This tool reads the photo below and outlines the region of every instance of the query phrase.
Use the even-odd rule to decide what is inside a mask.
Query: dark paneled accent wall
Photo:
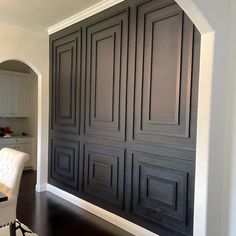
[[[109,9],[69,27],[50,36],[50,135],[49,182],[58,187],[108,210],[163,236],[176,235],[193,235],[194,183],[196,142],[197,105],[200,35],[189,18],[173,0],[128,0]]]

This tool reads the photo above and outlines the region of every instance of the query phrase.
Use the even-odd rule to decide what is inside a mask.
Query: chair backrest
[[[25,162],[29,159],[29,155],[25,153],[12,149],[8,148],[4,148],[0,150],[0,191],[4,193],[10,197],[17,198],[19,190],[19,187],[23,170]]]

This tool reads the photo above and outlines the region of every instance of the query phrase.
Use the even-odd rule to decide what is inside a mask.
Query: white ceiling
[[[45,28],[45,30],[61,21],[66,19],[79,12],[84,10],[89,7],[101,1],[102,0],[0,0],[0,21],[30,25],[41,28]]]

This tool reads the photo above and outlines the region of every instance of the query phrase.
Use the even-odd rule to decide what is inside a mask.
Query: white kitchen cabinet
[[[32,101],[28,99],[30,91],[29,86],[30,80],[28,75],[27,74],[12,72],[4,71],[0,71],[0,117],[29,117],[30,115],[30,104],[28,104]]]
[[[29,103],[31,102],[31,99],[29,99],[29,92],[30,94],[29,87],[29,79],[28,77],[20,76],[13,76],[12,79],[12,85],[13,87],[12,92],[12,104],[13,116],[16,117],[29,117],[30,115],[30,111],[29,107],[30,107]]]
[[[29,160],[26,164],[25,162],[25,168],[27,169],[32,168],[33,164],[32,161],[34,157],[33,140],[35,139],[31,138],[1,138],[0,141],[0,149],[4,148],[5,147],[11,148],[25,153],[29,154],[30,159]]]
[[[2,74],[0,74],[0,116],[3,117],[8,117],[12,112],[12,98],[11,100],[12,92],[12,81],[11,76]]]

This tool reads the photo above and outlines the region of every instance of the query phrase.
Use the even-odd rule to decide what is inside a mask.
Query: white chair
[[[22,152],[18,151],[8,148],[4,148],[0,150],[0,192],[1,192],[8,196],[8,200],[0,203],[0,227],[7,226],[5,225],[10,225],[10,235],[15,235],[15,227],[16,213],[17,201],[20,183],[23,170],[25,162],[29,160],[29,155]]]

